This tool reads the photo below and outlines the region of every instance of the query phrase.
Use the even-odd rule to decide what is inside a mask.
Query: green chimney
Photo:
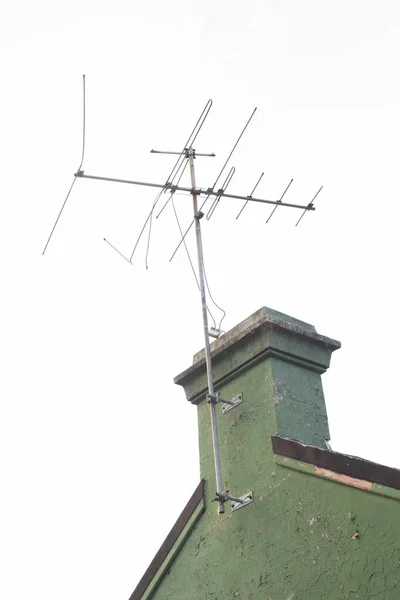
[[[233,495],[241,495],[252,489],[265,469],[265,461],[272,458],[270,436],[275,434],[324,448],[330,436],[321,376],[329,366],[332,352],[340,347],[340,343],[330,338],[318,334],[313,326],[268,308],[263,307],[212,344],[211,348],[215,391],[220,393],[222,398],[231,399],[242,393],[244,403],[223,414],[221,406],[217,405],[219,436],[223,482]],[[201,475],[210,481],[214,480],[211,433],[208,406],[206,402],[207,384],[204,351],[195,354],[193,365],[174,379],[176,383],[183,386],[188,400],[198,406]]]
[[[318,334],[312,326],[267,308],[263,308],[212,344],[215,389],[227,400],[242,393],[244,401],[225,413],[220,403],[216,405],[223,486],[234,497],[251,497],[251,501],[241,507],[227,503],[224,514],[217,514],[215,503],[215,478],[209,408],[206,401],[206,377],[203,353],[196,354],[193,365],[174,380],[184,387],[188,400],[197,405],[199,428],[201,475],[205,480],[205,498],[202,482],[188,503],[145,575],[152,582],[144,594],[134,593],[130,600],[175,600],[179,599],[202,600],[330,600],[366,598],[393,600],[400,598],[399,567],[399,509],[400,471],[324,449],[329,438],[329,430],[320,375],[329,367],[331,353],[341,346],[338,342]]]

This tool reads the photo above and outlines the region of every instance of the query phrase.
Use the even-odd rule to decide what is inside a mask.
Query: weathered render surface
[[[331,352],[341,345],[317,334],[311,326],[264,308],[213,345],[216,387],[223,397],[233,397],[242,391],[244,402],[224,415],[218,410],[221,460],[224,484],[234,496],[254,491],[254,503],[232,513],[228,504],[224,515],[218,515],[214,502],[215,481],[208,405],[205,401],[205,368],[200,354],[196,356],[194,365],[175,380],[184,387],[188,399],[197,405],[199,425],[201,475],[206,481],[206,509],[167,572],[144,598],[153,597],[157,600],[310,600],[329,599],[398,600],[400,596],[399,572],[400,562],[400,492],[319,469],[292,459],[274,455],[270,435],[279,435],[324,448],[330,436],[320,375],[328,368]]]

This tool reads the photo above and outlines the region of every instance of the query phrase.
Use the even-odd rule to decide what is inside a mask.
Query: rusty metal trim
[[[273,452],[276,454],[314,465],[320,467],[355,478],[386,486],[400,490],[400,470],[369,461],[361,458],[343,454],[329,450],[322,449],[314,446],[306,445],[296,440],[273,435],[271,437]]]

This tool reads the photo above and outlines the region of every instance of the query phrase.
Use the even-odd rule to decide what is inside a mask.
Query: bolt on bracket
[[[249,492],[238,498],[236,498],[230,497],[231,503],[231,511],[233,512],[253,502],[253,492]]]
[[[222,414],[224,414],[233,408],[237,406],[243,402],[243,394],[241,393],[237,395],[237,396],[230,400],[221,397],[219,393],[211,394],[207,394],[206,397],[207,403],[211,403],[215,404],[222,403]]]
[[[253,492],[249,492],[239,497],[232,496],[229,494],[229,490],[225,490],[220,493],[217,492],[212,502],[220,502],[224,503],[230,501],[231,505],[231,510],[232,512],[249,504],[253,502],[254,495]]]
[[[224,414],[230,410],[234,408],[243,402],[243,394],[241,393],[232,399],[233,400],[219,399],[222,404],[222,414]]]

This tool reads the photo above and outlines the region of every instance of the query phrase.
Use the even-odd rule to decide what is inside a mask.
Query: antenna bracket
[[[241,393],[235,397],[231,400],[219,399],[222,403],[222,415],[239,405],[243,402],[243,394]]]
[[[231,511],[233,512],[253,502],[253,492],[250,492],[238,498],[230,498],[231,502]]]
[[[237,395],[237,396],[230,400],[221,397],[219,393],[215,393],[213,394],[207,394],[206,397],[207,403],[209,404],[213,403],[214,405],[221,403],[222,405],[222,414],[224,414],[233,408],[237,406],[243,402],[243,394],[241,393]]]
[[[210,337],[217,339],[223,334],[222,330],[218,329],[215,327],[210,327],[208,332]]]
[[[231,503],[231,508],[232,512],[249,504],[253,502],[254,496],[253,492],[249,492],[239,497],[232,496],[229,494],[229,490],[225,490],[220,493],[216,492],[215,498],[211,502],[218,502],[223,504],[228,501],[232,502]]]
[[[210,403],[216,404],[220,401],[219,398],[219,394],[211,394],[207,393],[206,396],[207,405],[208,404],[212,404]]]

